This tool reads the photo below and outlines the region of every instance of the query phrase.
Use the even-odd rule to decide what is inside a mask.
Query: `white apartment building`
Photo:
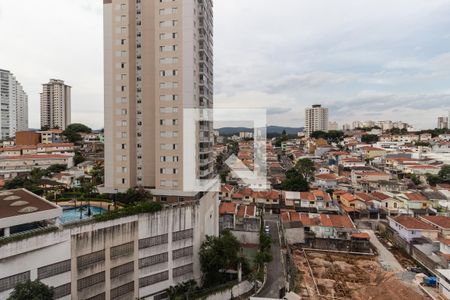
[[[218,235],[218,211],[215,215],[208,210],[216,200],[212,198],[183,205],[164,207],[160,212],[139,214],[100,222],[88,220],[62,224],[63,209],[23,189],[0,192],[0,299],[6,299],[16,285],[21,282],[38,279],[48,285],[54,287],[55,294],[54,299],[124,299],[168,299],[166,291],[169,287],[191,280],[201,280],[199,257],[200,246],[204,235]],[[31,227],[32,231],[24,230]]]
[[[323,131],[327,132],[329,123],[328,118],[328,108],[325,108],[320,105],[313,105],[312,108],[306,108],[305,113],[305,134],[308,138],[312,132],[316,131]]]
[[[14,137],[17,131],[24,131],[28,130],[28,97],[21,85],[10,71],[0,69],[0,101],[1,105],[0,122],[0,137],[2,140]]]
[[[71,87],[65,84],[63,80],[51,79],[49,83],[43,84],[43,90],[40,95],[41,115],[40,114],[41,122],[41,128],[55,129],[56,128],[63,130],[71,123]]]
[[[183,117],[185,108],[213,108],[213,31],[212,0],[174,0],[148,1],[104,0],[105,94],[105,191],[123,191],[131,187],[141,186],[152,191],[154,195],[177,197],[195,197],[195,194],[183,192],[183,161],[187,159],[196,161],[197,179],[210,179],[213,175],[213,129],[211,121],[201,121],[196,124],[196,157],[183,158]]]
[[[449,117],[438,117],[438,121],[437,126],[438,129],[442,129],[449,128]]]

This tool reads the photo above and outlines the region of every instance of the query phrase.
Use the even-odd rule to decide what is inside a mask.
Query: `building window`
[[[54,276],[62,273],[69,272],[71,269],[71,261],[70,259],[65,261],[60,262],[50,265],[39,268],[38,269],[38,279],[40,280]]]
[[[193,272],[193,264],[189,264],[184,266],[178,267],[173,269],[173,277],[179,277]]]
[[[128,273],[134,272],[134,262],[130,262],[113,268],[111,268],[110,275],[110,279],[115,278]]]
[[[151,247],[168,243],[168,234],[165,234],[157,236],[141,239],[139,241],[139,249],[142,249]]]
[[[134,250],[134,242],[131,242],[129,243],[117,246],[111,248],[110,255],[111,259],[117,258],[123,256],[127,256],[133,254]]]
[[[164,253],[163,253],[151,256],[145,258],[139,259],[139,268],[141,269],[149,266],[156,265],[161,263],[168,262],[168,253],[166,252]]]
[[[105,252],[106,251],[103,250],[89,254],[77,257],[77,266],[78,270],[82,270],[86,268],[90,267],[95,264],[100,263],[105,261]]]
[[[111,293],[110,295],[111,299],[117,299],[132,292],[134,292],[134,281],[128,283],[113,289],[111,289]]]
[[[155,284],[159,282],[161,282],[165,281],[169,279],[169,273],[168,271],[164,271],[164,272],[159,273],[145,277],[139,279],[139,287],[141,288]]]
[[[25,281],[30,280],[30,272],[28,271],[26,272],[25,272],[14,275],[4,278],[0,279],[0,292],[6,291],[14,288],[17,284],[27,282]]]
[[[77,285],[77,287],[78,291],[97,284],[105,282],[105,272],[103,271],[104,272],[97,273],[93,275],[83,278],[78,280]]]
[[[188,256],[192,256],[193,254],[193,248],[192,246],[190,247],[183,248],[181,249],[173,250],[172,254],[172,258],[173,260],[184,257]]]
[[[185,239],[192,238],[193,236],[193,229],[185,229],[187,230],[176,231],[178,232],[173,232],[172,237],[172,241],[177,241]]]
[[[62,285],[54,288],[54,292],[53,299],[58,299],[67,296],[71,294],[71,283],[67,283],[67,284]]]

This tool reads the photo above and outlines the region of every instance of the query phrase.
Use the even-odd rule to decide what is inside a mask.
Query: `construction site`
[[[293,259],[298,271],[296,282],[297,286],[295,291],[305,299],[344,299],[367,300],[416,300],[429,299],[423,295],[410,283],[405,280],[400,280],[396,273],[385,271],[374,256],[343,254],[298,249],[293,251]]]

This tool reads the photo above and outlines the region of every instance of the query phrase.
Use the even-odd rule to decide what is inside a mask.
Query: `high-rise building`
[[[111,191],[121,191],[138,186],[151,190],[154,195],[169,195],[173,197],[187,197],[183,190],[183,124],[184,108],[213,108],[213,31],[212,0],[173,0],[150,1],[104,0],[105,84],[105,189]],[[211,121],[203,121],[196,124],[197,151],[195,161],[197,177],[201,179],[211,178],[213,171],[212,155],[213,129]]]
[[[328,131],[328,108],[325,108],[320,105],[313,105],[312,108],[306,108],[305,113],[305,134],[308,138],[313,131]]]
[[[1,104],[0,123],[1,121],[0,134],[2,140],[14,137],[17,131],[21,131],[28,130],[28,97],[21,85],[10,71],[0,69],[0,98]]]
[[[41,107],[41,128],[47,128],[51,129],[58,128],[64,131],[71,122],[71,87],[65,84],[63,80],[51,79],[49,83],[43,84],[43,90],[40,95]]]
[[[438,117],[438,122],[437,127],[438,129],[442,129],[449,128],[450,127],[449,124],[449,119],[450,121],[449,117]]]

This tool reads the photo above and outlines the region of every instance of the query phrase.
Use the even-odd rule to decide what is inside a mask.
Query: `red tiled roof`
[[[72,143],[51,143],[49,144],[38,144],[37,146],[40,148],[45,148],[62,147],[72,147],[75,145]]]
[[[351,237],[353,238],[364,239],[370,239],[370,237],[368,233],[363,232],[359,232],[357,233],[352,233]]]
[[[315,199],[315,195],[310,192],[300,192],[300,198],[301,200],[305,200],[314,201]]]
[[[425,223],[426,222],[432,223],[442,228],[446,229],[450,229],[450,218],[445,216],[423,216],[422,219],[425,219]]]
[[[415,192],[407,192],[409,193],[404,193],[404,194],[409,200],[414,201],[428,201],[428,199],[423,195],[419,193]]]
[[[225,193],[229,192],[228,193],[233,191],[234,187],[231,185],[225,184],[221,186],[221,192],[225,192]]]
[[[391,197],[383,193],[379,192],[374,192],[370,194],[372,195],[372,196],[381,201],[389,198]]]
[[[223,202],[220,204],[219,213],[220,215],[227,214],[235,214],[236,208],[236,204],[231,202]]]
[[[238,209],[237,214],[238,217],[243,218],[245,215],[246,206],[244,205],[239,205]]]
[[[315,176],[316,179],[325,180],[337,180],[338,177],[334,174],[320,174]]]
[[[425,222],[413,217],[409,216],[402,215],[392,218],[392,219],[404,227],[410,230],[422,230],[437,231],[432,225],[425,223]]]

